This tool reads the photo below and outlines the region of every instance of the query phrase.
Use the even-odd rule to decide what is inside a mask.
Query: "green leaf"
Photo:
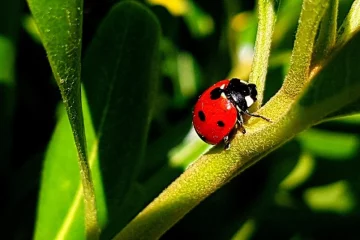
[[[329,6],[326,11],[322,20],[320,28],[319,35],[317,38],[313,54],[313,64],[317,64],[327,56],[335,46],[336,41],[337,27],[338,8],[339,2],[338,0],[330,0]]]
[[[222,146],[215,147],[190,166],[185,172],[168,187],[118,234],[115,239],[140,239],[144,237],[151,239],[157,239],[194,207],[211,194],[229,181],[235,176],[286,142],[300,132],[319,122],[330,113],[338,110],[344,106],[357,100],[360,96],[360,62],[356,60],[360,54],[360,33],[358,33],[340,49],[333,53],[331,59],[309,78],[306,72],[309,68],[313,46],[313,40],[308,40],[309,33],[297,34],[297,42],[309,52],[299,52],[300,46],[295,46],[294,53],[299,54],[292,57],[292,64],[301,60],[307,61],[298,67],[293,65],[293,71],[299,70],[302,75],[300,77],[301,83],[295,83],[300,78],[289,71],[288,81],[278,93],[258,112],[271,119],[273,123],[268,123],[259,119],[251,118],[246,126],[247,134],[238,133],[232,141],[232,147],[225,152]],[[314,11],[314,7],[324,8],[322,1],[306,1],[304,11],[302,15],[310,19],[310,22],[304,21],[309,31],[319,23],[321,17],[308,14]],[[287,91],[293,82],[299,88],[294,91],[295,96]],[[345,81],[337,81],[340,73]],[[321,15],[321,10],[314,13]],[[300,25],[299,30],[304,31]]]
[[[355,0],[352,5],[350,10],[343,23],[338,31],[337,42],[337,48],[339,48],[349,40],[353,37],[353,35],[360,31],[360,0]],[[328,119],[344,116],[360,112],[360,97],[358,100],[342,107],[342,108],[335,112],[329,114]],[[340,83],[344,77],[342,75],[338,75]]]
[[[327,120],[330,119],[334,118],[343,117],[349,115],[355,114],[360,112],[360,97],[358,100],[348,104],[349,105],[346,105],[340,109],[332,113],[327,116]]]
[[[99,229],[97,221],[97,216],[94,189],[88,164],[85,132],[81,100],[81,89],[80,85],[81,65],[82,22],[83,0],[55,0],[51,1],[41,0],[28,0],[28,3],[35,20],[51,66],[53,74],[59,87],[72,130],[78,155],[78,162],[80,170],[82,182],[85,206],[85,224],[87,237],[93,239],[97,239],[99,234]]]
[[[87,94],[93,123],[97,138],[97,153],[101,166],[101,174],[107,201],[109,230],[103,234],[112,236],[121,226],[117,225],[119,216],[124,219],[131,217],[123,213],[122,204],[127,193],[137,177],[144,155],[154,98],[157,87],[158,47],[160,35],[159,23],[153,14],[141,5],[133,2],[123,2],[114,7],[99,29],[84,62],[84,72],[83,76],[85,90]]]
[[[298,138],[303,146],[303,148],[310,152],[314,155],[329,159],[336,160],[345,161],[355,157],[358,149],[360,145],[360,141],[355,134],[340,133],[336,133],[328,131],[319,130],[313,129],[309,129],[303,133],[299,134]]]
[[[55,129],[47,150],[43,167],[40,194],[38,202],[38,208],[34,239],[66,239],[71,231],[71,236],[75,239],[85,239],[84,211],[83,198],[81,188],[81,180],[80,175],[76,161],[77,157],[77,151],[73,142],[73,138],[70,124],[65,109],[64,109]],[[100,225],[104,220],[104,210],[100,207],[104,205],[104,198],[99,180],[99,175],[98,164],[90,153],[89,163],[91,167],[95,185],[99,219]],[[95,134],[92,127],[91,120],[86,98],[83,99],[86,132],[88,144],[95,142]]]
[[[83,102],[85,125],[89,155],[89,163],[91,167],[94,181],[99,224],[103,231],[101,237],[108,238],[121,228],[120,222],[124,225],[135,213],[130,209],[124,208],[128,195],[134,195],[134,181],[139,171],[139,166],[143,159],[152,105],[157,84],[156,69],[159,37],[160,33],[159,25],[153,14],[139,4],[132,2],[124,2],[114,6],[100,26],[85,56],[83,67],[84,92],[87,97],[83,96]],[[35,236],[36,239],[65,239],[69,238],[80,239],[85,239],[84,222],[80,176],[75,162],[76,156],[76,151],[71,141],[71,134],[68,119],[63,115],[59,121],[47,151],[43,172]]]
[[[343,44],[351,38],[354,33],[354,32],[359,31],[360,27],[360,0],[355,0],[352,5],[350,10],[344,21],[338,30],[337,43],[339,45]]]
[[[360,85],[358,68],[360,65],[357,60],[360,53],[358,45],[360,41],[360,31],[355,35],[345,44],[347,45],[333,53],[334,56],[330,59],[330,62],[326,64],[320,74],[315,75],[314,79],[312,80],[304,93],[299,100],[299,105],[301,109],[306,109],[307,113],[317,117],[318,121],[322,120],[326,115],[336,111],[348,105],[353,103],[359,99],[359,89]],[[332,82],[328,82],[330,78]]]

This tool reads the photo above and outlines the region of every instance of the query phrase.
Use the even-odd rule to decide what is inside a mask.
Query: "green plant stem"
[[[232,142],[232,147],[227,151],[223,151],[222,146],[214,148],[207,154],[203,156],[191,166],[122,230],[114,239],[118,240],[125,239],[157,239],[194,207],[207,197],[225,184],[238,174],[278,147],[301,131],[310,126],[312,122],[308,119],[299,117],[307,114],[313,116],[312,121],[318,121],[323,114],[308,108],[306,114],[302,108],[292,108],[295,99],[304,87],[304,83],[308,78],[315,35],[322,16],[327,6],[327,2],[305,0],[302,11],[296,45],[293,54],[291,71],[288,76],[284,87],[258,112],[272,119],[272,124],[258,119],[251,119],[246,127],[247,135],[237,134]],[[299,68],[294,64],[300,64]],[[296,89],[289,92],[292,88]]]
[[[321,22],[319,35],[316,41],[313,58],[313,63],[312,65],[316,64],[327,56],[334,47],[336,42],[337,27],[337,23],[338,9],[339,0],[331,0],[328,9],[327,9]]]
[[[243,170],[255,162],[267,152],[274,148],[280,143],[280,139],[286,139],[292,137],[293,131],[285,131],[279,126],[289,119],[283,117],[281,122],[266,124],[259,122],[260,128],[255,130],[252,125],[247,126],[247,134],[233,140],[231,148],[227,151],[222,151],[222,146],[217,147],[212,149],[209,154],[204,155],[192,165],[161,194],[149,205],[113,239],[117,240],[132,239],[157,239],[194,207],[211,194],[229,181],[238,173],[239,169]],[[282,105],[289,106],[290,104],[289,98],[283,98],[284,93],[281,93],[262,109],[262,114],[267,114],[267,109]],[[282,115],[276,115],[273,120],[278,121]],[[284,113],[289,109],[282,107]],[[270,137],[274,141],[265,141]],[[287,104],[283,101],[286,99],[289,101]],[[295,123],[294,126],[300,126]],[[265,138],[264,134],[268,135]]]
[[[350,10],[344,21],[340,27],[338,31],[337,41],[337,45],[340,46],[350,39],[354,32],[360,29],[360,0],[355,0],[352,5]]]
[[[253,61],[252,68],[249,78],[249,82],[256,84],[258,93],[258,99],[255,105],[255,110],[260,108],[263,100],[263,96],[268,65],[268,61],[269,59],[273,33],[276,20],[276,16],[274,2],[273,0],[258,0],[258,27],[255,46],[255,52]]]
[[[246,127],[247,131],[245,135],[238,133],[232,141],[232,146],[228,151],[223,151],[223,146],[215,147],[193,164],[161,194],[131,221],[114,239],[119,240],[124,239],[128,240],[137,239],[157,239],[194,207],[215,191],[224,185],[239,173],[255,163],[260,159],[305,129],[319,122],[327,115],[356,100],[359,94],[360,88],[357,71],[351,71],[352,67],[359,67],[359,62],[351,61],[357,57],[360,51],[359,43],[360,37],[360,32],[354,40],[345,45],[343,51],[329,61],[327,70],[318,72],[312,82],[300,96],[295,100],[281,89],[259,112],[264,115],[270,116],[273,121],[269,123],[252,118]],[[339,71],[345,72],[349,83],[341,88],[336,87],[326,88],[329,84],[328,79]],[[319,89],[327,89],[326,94],[313,94]]]
[[[304,0],[299,20],[299,24],[293,49],[291,58],[290,63],[289,71],[285,78],[284,83],[282,87],[283,91],[287,94],[292,98],[296,98],[301,91],[307,83],[309,79],[310,68],[315,39],[319,25],[323,15],[329,4],[329,0]]]
[[[89,165],[86,157],[82,156],[83,158],[79,157],[79,164],[82,183],[83,192],[84,196],[85,214],[85,221],[86,233],[87,239],[95,239],[93,240],[99,239],[100,231],[97,218],[97,213],[94,188]]]

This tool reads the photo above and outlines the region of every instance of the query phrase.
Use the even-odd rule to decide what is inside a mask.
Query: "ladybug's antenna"
[[[254,117],[260,118],[268,122],[271,122],[271,120],[261,115],[256,114],[248,112],[249,111],[243,111],[241,112],[249,116]]]

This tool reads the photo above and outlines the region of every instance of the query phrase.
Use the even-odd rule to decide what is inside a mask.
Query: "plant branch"
[[[291,138],[297,132],[301,130],[299,126],[303,125],[284,117],[289,109],[283,107],[281,116],[277,114],[272,124],[261,124],[261,122],[257,122],[256,127],[252,124],[247,127],[247,134],[236,137],[232,142],[232,146],[229,150],[224,152],[221,146],[214,148],[207,154],[203,156],[191,166],[148,206],[113,239],[117,240],[126,239],[157,239],[194,207],[211,194],[224,185],[240,172],[239,170],[243,171],[266,154],[273,150],[284,141]],[[277,97],[274,98],[263,108],[261,113],[271,115],[271,109],[275,109],[279,106],[291,106],[291,99],[287,98],[283,93],[279,93]],[[282,128],[284,125],[289,127],[293,131],[287,131]],[[294,131],[295,127],[299,130]]]
[[[251,72],[249,78],[249,82],[256,84],[258,93],[258,99],[255,105],[255,109],[259,109],[262,103],[265,86],[265,83],[271,46],[273,33],[276,20],[276,16],[274,2],[273,0],[258,0],[258,20],[259,18],[255,47],[255,51],[253,63]]]
[[[290,63],[289,71],[285,78],[282,90],[292,98],[296,98],[303,88],[308,81],[311,62],[315,39],[320,22],[325,11],[329,4],[329,0],[304,0],[299,20],[299,24],[293,49],[291,58]]]
[[[151,203],[130,222],[114,239],[118,240],[147,239],[157,239],[194,207],[211,194],[231,180],[235,176],[293,137],[300,132],[317,123],[329,114],[356,100],[360,89],[360,84],[358,80],[358,72],[349,70],[359,66],[359,62],[351,60],[357,57],[360,52],[359,42],[360,38],[360,32],[354,39],[345,45],[343,50],[328,62],[328,66],[317,73],[307,87],[295,101],[288,94],[281,90],[259,111],[264,115],[270,116],[273,121],[269,123],[252,118],[246,127],[247,131],[245,135],[238,133],[232,141],[232,146],[228,151],[223,151],[223,145],[213,148],[192,165]],[[329,85],[328,78],[338,71],[346,72],[347,84],[342,87],[325,88]],[[323,93],[319,95],[318,89],[325,89]]]

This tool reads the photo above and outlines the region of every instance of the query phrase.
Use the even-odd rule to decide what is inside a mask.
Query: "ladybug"
[[[218,82],[206,90],[199,98],[195,105],[193,112],[193,124],[197,133],[202,140],[210,144],[215,145],[224,142],[226,150],[230,147],[230,141],[236,132],[237,129],[241,129],[243,134],[247,132],[243,126],[243,115],[246,115],[254,117],[259,117],[267,121],[271,120],[259,115],[251,113],[248,110],[257,99],[257,92],[255,84],[249,84],[246,82],[237,78],[233,78],[230,80],[223,80]]]

